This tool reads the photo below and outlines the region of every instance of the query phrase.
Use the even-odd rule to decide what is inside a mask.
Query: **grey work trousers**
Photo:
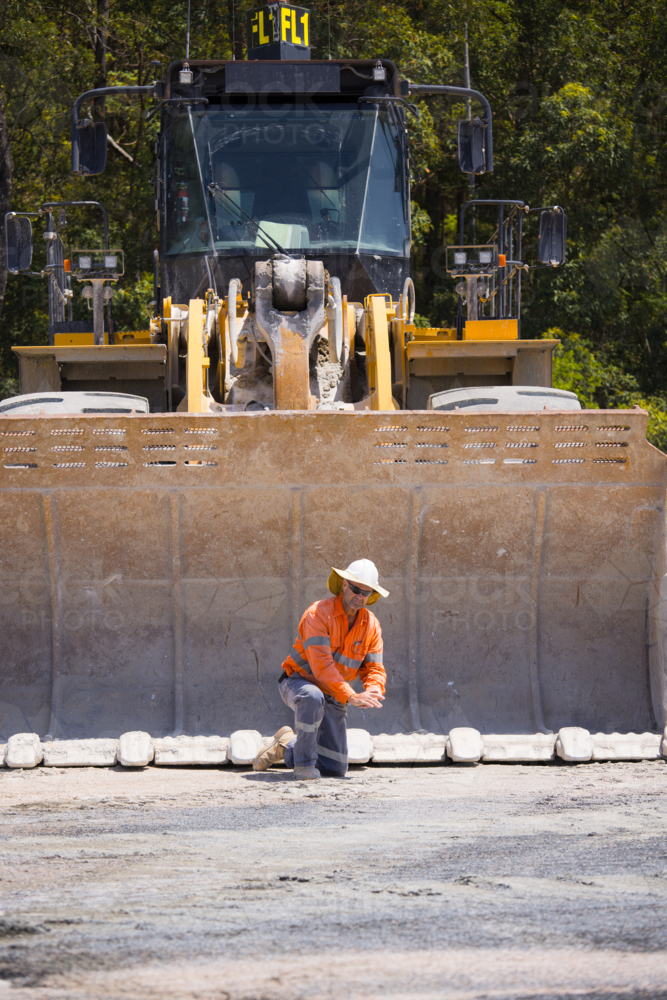
[[[295,673],[280,682],[279,688],[282,699],[295,714],[296,737],[288,743],[285,753],[284,763],[288,768],[316,766],[323,774],[342,777],[346,774],[348,765],[348,754],[346,720],[347,710],[345,706],[300,675]]]

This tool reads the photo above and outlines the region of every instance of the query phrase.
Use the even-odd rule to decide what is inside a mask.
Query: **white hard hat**
[[[375,592],[368,600],[368,605],[376,602],[379,596],[388,597],[390,593],[380,586],[378,580],[378,569],[370,559],[361,559],[353,562],[344,570],[332,567],[332,571],[328,579],[328,590],[337,595],[342,591],[342,581],[346,580],[370,588]]]

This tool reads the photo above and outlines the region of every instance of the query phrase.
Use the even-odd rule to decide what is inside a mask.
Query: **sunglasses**
[[[370,597],[374,591],[370,590],[365,590],[347,581],[350,589],[353,593],[357,595],[361,595],[365,597]]]

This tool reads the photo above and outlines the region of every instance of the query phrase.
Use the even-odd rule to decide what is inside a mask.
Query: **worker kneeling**
[[[284,662],[279,684],[280,694],[286,705],[294,711],[296,735],[287,725],[277,732],[272,743],[258,754],[252,766],[260,772],[281,761],[294,770],[295,778],[305,780],[325,777],[345,777],[348,765],[346,718],[348,704],[364,708],[381,708],[387,678],[382,664],[383,644],[379,621],[366,606],[389,594],[379,585],[377,568],[369,559],[352,562],[344,571],[333,568],[328,580],[328,589],[336,596],[313,603],[301,618],[298,636],[290,654]],[[359,677],[365,689],[362,693],[355,692],[349,683]]]

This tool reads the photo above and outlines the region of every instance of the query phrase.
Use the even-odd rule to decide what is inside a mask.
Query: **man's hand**
[[[356,707],[369,708],[382,708],[381,702],[385,699],[379,688],[371,687],[361,693],[353,693],[348,700],[348,704]]]

